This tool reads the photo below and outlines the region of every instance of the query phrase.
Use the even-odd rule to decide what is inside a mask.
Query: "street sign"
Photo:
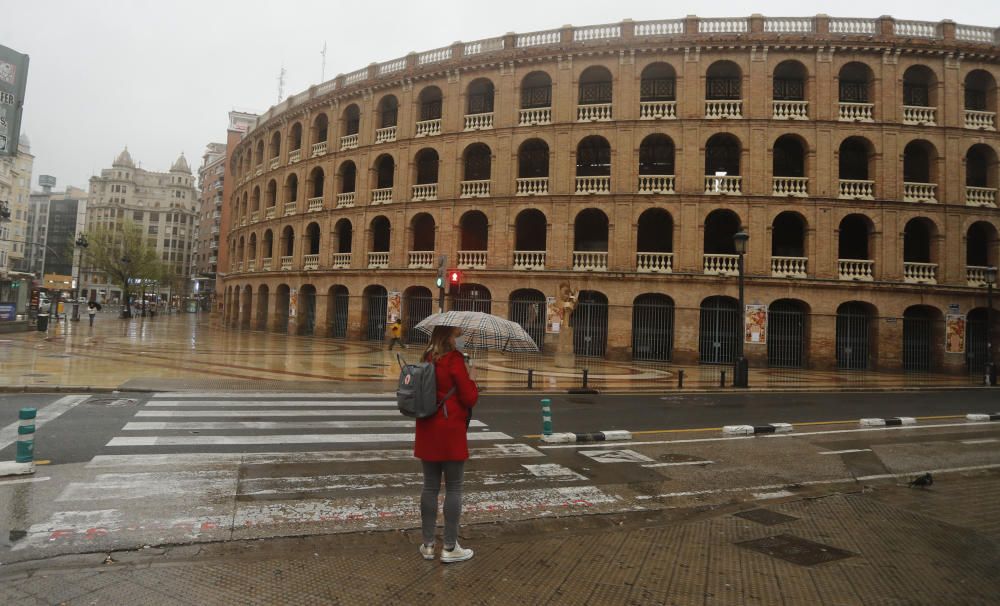
[[[0,155],[16,156],[18,152],[19,133],[25,93],[25,89],[29,60],[28,55],[22,54],[4,46],[0,46]]]

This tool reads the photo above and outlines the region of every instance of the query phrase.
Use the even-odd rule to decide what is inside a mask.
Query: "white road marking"
[[[316,393],[270,392],[162,392],[153,394],[152,398],[159,399],[212,398],[216,399],[241,398],[295,399],[299,400],[313,398],[388,399],[394,398],[394,393],[355,393],[333,392]]]
[[[313,421],[293,422],[220,421],[216,422],[207,421],[187,422],[132,422],[125,424],[123,431],[211,430],[268,429],[351,429],[374,428],[413,428],[414,420],[402,420],[360,421]],[[477,428],[486,427],[482,421],[472,420],[469,426]]]
[[[652,462],[654,459],[629,449],[620,449],[618,450],[611,450],[595,452],[580,452],[585,456],[589,457],[599,463],[621,463]]]
[[[91,482],[71,482],[57,498],[56,501],[124,500],[150,498],[173,500],[178,499],[184,500],[197,499],[203,503],[206,499],[229,500],[235,495],[239,478],[235,470],[227,471],[196,471],[100,474]]]
[[[414,433],[395,433],[393,434],[296,434],[241,436],[213,436],[205,435],[183,436],[117,437],[107,443],[107,447],[160,446],[246,445],[269,444],[330,444],[353,443],[402,442],[413,442]],[[513,439],[508,435],[501,432],[468,433],[468,441],[500,440]]]
[[[171,410],[140,410],[135,413],[136,417],[170,418],[175,417],[245,417],[250,418],[265,417],[397,417],[401,416],[398,410],[386,409],[373,410],[351,409],[308,410]]]
[[[397,408],[397,403],[393,401],[379,401],[345,400],[341,401],[329,400],[297,401],[275,400],[231,400],[227,401],[213,400],[154,400],[147,403],[144,407],[187,407],[210,408],[216,407],[245,408],[261,407],[268,408],[276,407],[309,408],[319,408],[323,407],[342,408],[372,407],[377,408]]]
[[[752,493],[753,498],[760,500],[774,499],[788,497],[795,494],[787,490],[777,490],[779,491],[770,492]]]
[[[543,478],[558,480],[586,480],[587,478],[581,474],[559,464],[522,464],[522,466],[535,476]]]
[[[49,477],[30,477],[26,478],[22,478],[9,480],[0,481],[0,487],[10,485],[17,484],[30,483],[41,482],[46,481],[52,479]]]
[[[997,443],[1000,439],[994,438],[988,438],[986,439],[965,440],[961,442],[962,444],[971,445],[991,443]]]
[[[705,465],[714,464],[714,461],[706,460],[701,461],[670,462],[643,464],[642,467],[647,468],[653,468],[677,466]]]
[[[829,451],[822,451],[817,454],[824,455],[829,455],[844,454],[866,452],[872,452],[872,449],[845,449],[847,450]]]
[[[38,409],[35,424],[36,430],[51,421],[70,410],[82,402],[90,398],[90,395],[70,395],[61,398],[49,404]],[[18,429],[18,422],[15,422],[0,429],[0,450],[17,441]]]

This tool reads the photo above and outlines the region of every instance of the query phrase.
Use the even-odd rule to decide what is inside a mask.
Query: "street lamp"
[[[744,257],[750,236],[742,227],[733,237],[735,251],[738,255],[738,284],[739,302],[738,306],[740,333],[738,337],[738,345],[737,356],[734,368],[733,387],[748,387],[748,362],[744,355],[745,323],[744,282]]]
[[[72,321],[80,321],[79,308],[80,282],[82,274],[83,255],[85,250],[89,245],[85,235],[81,234],[75,241],[75,245],[79,252],[79,260],[77,268],[77,275],[75,284],[74,295],[72,306]]]
[[[124,255],[121,259],[122,264],[125,265],[123,292],[124,304],[121,318],[132,318],[131,309],[131,305],[128,288],[129,276],[128,266],[131,262],[129,255]]]
[[[996,280],[997,274],[997,267],[988,267],[985,271],[985,278],[987,285],[987,305],[986,328],[986,347],[987,359],[985,369],[985,385],[994,387],[997,383],[997,371],[993,356],[992,345],[993,328],[992,315],[993,310],[992,297],[993,286]]]

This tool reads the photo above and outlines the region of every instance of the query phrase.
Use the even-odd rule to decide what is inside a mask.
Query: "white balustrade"
[[[262,259],[262,268],[261,266],[262,271],[272,271],[272,257],[266,257]]]
[[[904,37],[935,38],[940,38],[937,23],[918,21],[897,20],[893,22],[894,28],[894,35]]]
[[[354,134],[342,136],[340,140],[341,144],[340,148],[341,151],[358,148],[359,138],[357,133]]]
[[[749,20],[746,18],[700,18],[698,24],[698,29],[699,33],[721,33],[725,34],[736,33],[745,33],[749,31]]]
[[[713,119],[735,119],[742,118],[742,100],[706,100],[705,105],[705,117]]]
[[[936,197],[936,184],[930,183],[921,183],[903,182],[903,200],[907,202],[937,202]]]
[[[457,251],[457,264],[459,268],[466,269],[485,269],[487,265],[488,251]]]
[[[354,72],[349,73],[345,76],[344,81],[347,86],[360,82],[367,79],[368,73],[368,68],[366,67],[354,71]]]
[[[412,269],[430,269],[434,267],[434,251],[409,251],[408,256],[409,258],[408,267]]]
[[[250,223],[255,223],[259,221],[260,219],[260,212],[258,211],[252,211],[251,214],[250,219]]]
[[[711,275],[734,276],[738,275],[738,261],[739,255],[733,254],[703,254],[703,273],[707,275]]]
[[[430,184],[412,185],[412,201],[437,200],[437,183]]]
[[[574,28],[573,37],[573,41],[583,41],[607,39],[616,39],[621,37],[621,27],[617,24],[610,24],[608,25],[599,25]]]
[[[808,101],[803,101],[776,100],[772,102],[773,111],[772,115],[773,119],[803,120],[808,120]]]
[[[675,193],[674,184],[675,186],[675,175],[640,175],[638,179],[638,193],[643,194],[671,194]]]
[[[839,102],[839,112],[838,117],[839,121],[873,122],[874,118],[873,112],[874,108],[874,104],[870,103],[857,103]]]
[[[297,210],[297,202],[287,202],[284,206],[284,215],[286,216],[295,214]]]
[[[278,168],[280,160],[278,157],[274,157],[269,160],[269,170],[275,170]]]
[[[831,18],[828,25],[829,33],[834,34],[863,35],[872,35],[876,33],[876,19],[844,18]]]
[[[351,253],[334,253],[332,256],[332,267],[335,269],[346,269],[350,268],[351,260]]]
[[[996,207],[997,195],[997,188],[989,188],[966,186],[966,205],[971,206],[977,206]]]
[[[281,256],[279,259],[280,267],[279,265],[280,270],[289,270],[292,268],[293,256]]]
[[[546,251],[514,251],[513,266],[514,270],[545,270]]]
[[[323,196],[315,197],[307,199],[308,205],[308,212],[314,212],[322,210],[323,206]]]
[[[610,193],[610,188],[611,176],[577,176],[575,179],[575,194],[606,194]]]
[[[981,26],[963,25],[960,24],[955,26],[955,34],[956,40],[963,41],[976,42],[989,44],[993,44],[995,39],[995,31],[993,28]]]
[[[909,106],[903,105],[903,123],[911,125],[936,125],[936,108],[932,107],[916,106]]]
[[[270,206],[265,209],[265,213],[264,218],[267,219],[271,219],[275,218],[276,214],[276,206]]]
[[[326,154],[327,150],[327,142],[325,141],[312,144],[311,149],[312,157],[316,157],[321,156]]]
[[[810,33],[814,31],[814,19],[810,17],[795,18],[775,17],[766,17],[764,20],[764,32],[773,33]]]
[[[396,72],[401,71],[406,68],[406,57],[400,58],[382,63],[377,66],[377,74],[380,75],[390,74]]]
[[[985,287],[988,285],[987,278],[987,273],[990,267],[984,266],[968,266],[967,264],[966,269],[968,286],[977,287]]]
[[[807,257],[795,257],[771,256],[771,273],[773,277],[807,277]]]
[[[741,194],[742,176],[725,176],[705,175],[705,194],[736,195]]]
[[[515,47],[522,48],[554,44],[558,44],[561,39],[561,34],[560,30],[549,30],[547,31],[535,32],[517,35],[515,39]]]
[[[672,273],[673,253],[653,252],[637,252],[637,272],[644,273]]]
[[[966,109],[964,113],[964,124],[965,128],[986,130],[992,131],[996,130],[996,116],[995,112],[971,110]]]
[[[551,123],[551,107],[546,107],[542,108],[519,109],[519,126],[544,125]]]
[[[240,226],[246,226],[248,223],[248,219],[246,216],[242,216],[240,219]]]
[[[376,129],[375,134],[375,143],[378,144],[388,142],[392,142],[396,140],[396,134],[397,126],[390,126],[387,127]]]
[[[464,131],[470,131],[492,129],[493,127],[493,112],[486,112],[488,113],[472,114],[467,114],[464,118]]]
[[[839,179],[839,198],[844,199],[851,199],[874,200],[874,181],[870,180],[859,180]]]
[[[256,167],[255,172],[254,171],[255,176],[259,176],[263,174],[263,165],[261,164]]]
[[[380,188],[372,190],[371,195],[371,200],[372,204],[387,204],[392,202],[393,192],[393,188],[389,187],[390,188]]]
[[[388,268],[389,264],[389,252],[368,252],[368,269],[381,269]]]
[[[315,270],[319,268],[319,256],[320,255],[316,254],[303,255],[303,264],[304,270]]]
[[[246,271],[251,272],[257,271],[256,270],[256,259],[249,259],[246,263]]]
[[[469,181],[462,181],[460,184],[460,198],[466,198],[486,197],[490,196],[490,180],[473,180]]]
[[[808,197],[808,177],[772,177],[773,187],[773,195],[778,196]]]
[[[605,251],[573,251],[573,271],[607,271],[608,263],[608,253]]]
[[[610,121],[612,118],[612,103],[601,103],[597,104],[578,105],[577,120],[582,122],[587,121]]]
[[[470,56],[483,53],[499,51],[505,49],[505,42],[503,37],[486,39],[464,44],[463,56]]]
[[[288,163],[291,164],[298,162],[301,158],[301,149],[297,149],[289,152],[288,159]],[[277,168],[276,166],[273,168]]]
[[[683,19],[675,19],[673,20],[649,21],[636,23],[634,29],[634,35],[637,37],[673,35],[683,34],[685,30],[685,24]]]
[[[417,60],[418,65],[424,65],[444,61],[450,59],[452,56],[452,49],[450,46],[423,52],[419,54]]]
[[[356,192],[349,192],[345,193],[341,193],[337,195],[337,208],[347,208],[354,207],[355,204]]]
[[[236,271],[239,272],[243,272],[244,262],[241,260],[236,263]]]
[[[874,261],[870,260],[842,259],[838,259],[839,280],[868,281],[874,281],[873,273]]]
[[[535,177],[533,178],[516,178],[516,196],[547,195],[549,192],[549,177]]]
[[[931,263],[904,262],[904,282],[909,283],[936,284],[936,274],[937,264]]]
[[[646,120],[657,119],[676,119],[676,101],[642,101],[640,104],[640,119]]]
[[[415,123],[416,128],[415,137],[419,137],[439,135],[441,132],[441,118],[421,121]]]

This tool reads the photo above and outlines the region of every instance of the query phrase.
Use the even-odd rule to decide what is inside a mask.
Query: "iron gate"
[[[869,347],[870,315],[862,311],[852,311],[837,314],[836,323],[836,351],[838,368],[846,370],[865,370],[869,368]]]
[[[734,362],[737,356],[741,330],[740,325],[740,316],[735,302],[721,302],[717,301],[714,305],[701,307],[700,314],[699,337],[699,362],[707,364],[730,364]]]
[[[338,288],[334,293],[332,302],[333,310],[331,336],[335,338],[346,338],[347,334],[349,298],[348,292],[342,288]]]
[[[633,305],[632,328],[632,355],[634,360],[661,361],[670,361],[672,356],[674,317],[674,308],[673,303],[665,302],[659,302],[637,303]]]
[[[902,353],[903,363],[903,369],[907,371],[929,371],[931,367],[931,350],[933,321],[929,318],[918,316],[903,316],[903,349]]]
[[[429,339],[429,335],[414,328],[418,323],[433,313],[434,305],[433,297],[429,296],[405,296],[404,322],[405,338],[407,343],[416,344],[423,344],[427,343]]]
[[[608,305],[603,301],[587,301],[578,303],[572,314],[572,318],[574,333],[574,353],[579,356],[592,357],[603,357],[606,351],[607,339]]]
[[[771,307],[768,311],[767,343],[768,363],[769,367],[784,368],[802,368],[805,332],[805,312],[797,306],[777,304]]]
[[[987,339],[987,327],[985,310],[975,310],[968,314],[966,328],[966,359],[969,373],[982,376],[985,372],[988,358]]]
[[[485,287],[474,285],[463,285],[459,293],[452,297],[451,308],[454,311],[471,311],[480,312],[488,314],[492,313],[492,302],[490,293]]]
[[[301,323],[300,328],[300,334],[306,335],[310,335],[314,334],[315,324],[316,298],[315,291],[310,292],[300,292]]]
[[[365,295],[367,318],[366,339],[370,341],[384,341],[386,333],[387,297],[385,293]]]
[[[525,299],[511,300],[509,304],[509,314],[510,320],[520,325],[532,338],[541,351],[543,347],[545,336],[546,303],[544,296],[538,300]]]

